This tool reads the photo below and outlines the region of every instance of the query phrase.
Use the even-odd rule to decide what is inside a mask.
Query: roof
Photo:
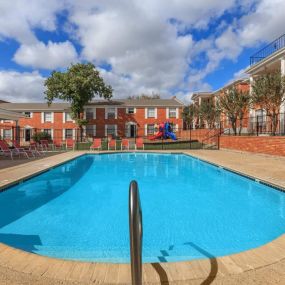
[[[25,116],[20,113],[11,111],[0,108],[0,119],[9,120],[19,120],[17,119],[21,118]]]
[[[139,107],[146,107],[150,106],[157,107],[181,107],[185,105],[177,99],[173,98],[174,99],[129,99],[107,100],[101,100],[93,101],[86,105],[99,106],[104,107],[104,106]],[[0,107],[7,110],[16,111],[43,111],[47,110],[52,111],[62,111],[70,109],[70,103],[52,103],[49,107],[47,103],[2,103]]]
[[[216,94],[225,89],[227,89],[238,84],[248,84],[249,82],[249,78],[243,78],[239,79],[231,81],[227,84],[221,88],[213,92],[213,94]]]
[[[202,98],[206,98],[212,96],[213,92],[194,92],[191,98],[193,100],[194,100],[201,97]]]

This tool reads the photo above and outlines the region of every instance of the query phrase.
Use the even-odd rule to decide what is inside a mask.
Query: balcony
[[[250,66],[251,66],[261,61],[274,53],[279,50],[285,47],[285,34],[283,35],[269,44],[265,47],[250,57]]]

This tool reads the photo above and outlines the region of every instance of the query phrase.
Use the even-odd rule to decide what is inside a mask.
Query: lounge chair
[[[94,139],[92,145],[90,146],[90,150],[93,150],[98,149],[96,150],[102,149],[102,144],[101,139]]]
[[[63,146],[63,144],[61,140],[53,140],[53,148],[54,150],[58,149],[62,150]]]
[[[15,140],[13,140],[12,143],[14,147],[14,150],[17,152],[25,152],[32,157],[35,157],[38,153],[37,151],[29,149],[25,149],[25,148],[20,146],[19,142],[18,142]]]
[[[21,150],[17,151],[14,149],[10,149],[8,144],[3,140],[0,140],[0,148],[2,153],[7,156],[11,156],[9,157],[13,160],[14,155],[18,155],[19,157],[23,154],[26,158],[29,158],[28,154],[24,151]]]
[[[39,149],[38,146],[39,145],[35,142],[30,142],[29,149],[29,150],[34,152],[38,155],[40,156],[41,155],[45,155],[44,151]]]
[[[127,139],[122,139],[121,146],[121,150],[125,149],[129,150],[129,140]]]
[[[140,148],[144,150],[144,147],[143,138],[139,137],[141,138],[137,138],[136,141],[135,149],[138,150],[136,149]]]
[[[42,150],[48,151],[49,149],[49,141],[47,140],[40,140],[40,143]],[[53,146],[52,147],[53,149]]]
[[[72,139],[66,139],[65,143],[66,147],[66,149],[70,149],[74,150],[75,146],[75,141]]]
[[[116,150],[116,140],[115,139],[111,139],[108,144],[108,150],[109,150],[113,149]]]

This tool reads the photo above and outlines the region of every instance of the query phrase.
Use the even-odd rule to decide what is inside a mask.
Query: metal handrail
[[[129,189],[129,221],[130,243],[130,249],[131,265],[132,285],[142,285],[142,237],[143,233],[142,226],[142,214],[140,200],[139,191],[137,182],[133,180],[130,184]]]

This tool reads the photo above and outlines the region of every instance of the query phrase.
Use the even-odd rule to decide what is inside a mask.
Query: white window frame
[[[153,118],[157,119],[157,108],[153,107],[147,107],[149,108],[145,108],[145,118]],[[154,116],[149,116],[149,109],[154,109]]]
[[[41,115],[41,122],[44,123],[53,123],[54,121],[54,112],[42,112]],[[45,115],[46,113],[50,113],[51,115],[51,120],[50,121],[46,121],[45,119]]]
[[[106,107],[105,110],[105,119],[107,120],[108,119],[112,120],[113,119],[117,119],[117,108],[115,107]],[[108,114],[111,113],[109,111],[110,109],[114,109],[114,118],[108,118]]]
[[[96,119],[96,108],[87,107],[86,109],[85,107],[84,118],[88,120],[92,120]],[[88,112],[91,113],[92,111],[93,115],[92,119],[88,119],[87,116],[87,110],[91,110]]]
[[[85,128],[85,135],[88,136],[88,135],[87,131],[88,127],[92,127],[92,137],[95,137],[96,135],[96,125],[86,125]]]
[[[71,112],[63,112],[63,123],[68,122],[74,122],[73,118],[72,120]],[[67,117],[68,115],[70,118],[69,120]]]
[[[168,110],[168,117],[166,118],[177,118],[178,112],[177,108],[173,107],[167,108]],[[175,111],[175,115],[176,116],[171,116],[171,112],[172,113],[174,114]]]
[[[3,131],[2,135],[3,139],[12,139],[12,134],[13,136],[12,131],[12,129],[3,129]],[[11,132],[10,133],[10,136],[6,136],[5,133],[7,131]]]
[[[126,114],[135,114],[136,112],[136,108],[134,107],[127,107],[126,110]],[[133,113],[129,113],[129,109],[133,109],[134,110]]]
[[[24,111],[23,114],[24,116],[25,114],[25,118],[29,119],[28,118],[33,118],[33,112],[28,111]],[[26,116],[26,113],[29,113],[31,115],[28,117]]]
[[[106,124],[105,127],[105,136],[111,135],[109,134],[108,133],[108,129],[110,126],[114,126],[114,130],[115,130],[114,136],[117,137],[117,124]]]

